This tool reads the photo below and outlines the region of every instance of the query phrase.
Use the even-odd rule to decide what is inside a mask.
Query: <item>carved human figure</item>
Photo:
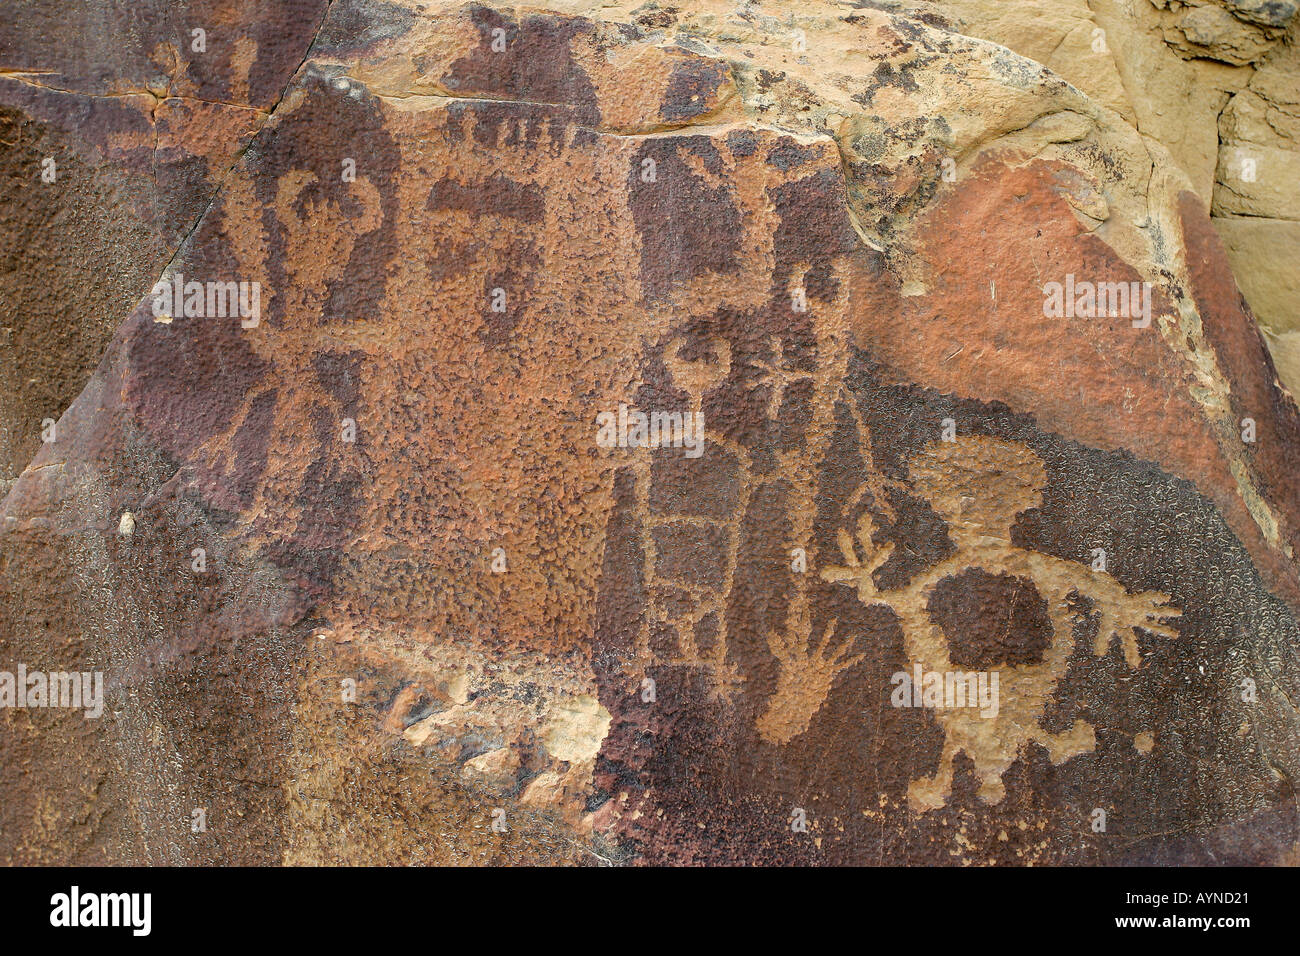
[[[894,544],[873,545],[870,516],[858,523],[855,542],[842,532],[839,541],[845,564],[821,571],[824,581],[852,585],[863,603],[888,605],[898,617],[908,658],[927,672],[949,673],[956,669],[950,655],[950,638],[930,613],[931,598],[939,584],[975,568],[1030,581],[1047,603],[1051,636],[1037,661],[999,667],[1001,705],[991,717],[975,707],[937,708],[934,713],[945,735],[937,772],[910,784],[908,801],[919,810],[944,807],[951,792],[954,756],[962,751],[974,762],[981,800],[998,804],[1006,794],[1002,778],[1028,742],[1043,744],[1054,764],[1095,749],[1094,728],[1080,719],[1064,732],[1051,734],[1039,725],[1046,705],[1066,671],[1073,650],[1072,629],[1077,613],[1070,600],[1075,593],[1089,598],[1100,619],[1093,652],[1102,657],[1117,637],[1121,642],[1128,667],[1141,666],[1135,628],[1170,639],[1178,632],[1160,620],[1179,616],[1168,595],[1154,591],[1131,594],[1107,573],[1013,544],[1010,532],[1018,514],[1039,506],[1047,474],[1042,460],[1025,445],[988,437],[965,437],[953,442],[938,441],[927,446],[909,465],[911,486],[947,524],[955,552],[899,588],[879,590],[872,575],[888,558]]]

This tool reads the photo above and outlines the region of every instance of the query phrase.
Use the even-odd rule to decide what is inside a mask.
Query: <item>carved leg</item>
[[[936,773],[930,777],[913,780],[909,787],[909,803],[914,810],[922,811],[939,809],[946,805],[951,789],[953,774],[952,764],[956,748],[945,736],[945,742]]]

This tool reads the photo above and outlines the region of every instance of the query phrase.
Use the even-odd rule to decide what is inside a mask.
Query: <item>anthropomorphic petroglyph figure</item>
[[[698,466],[680,467],[680,452],[660,449],[636,462],[634,469],[645,529],[643,548],[649,603],[640,646],[656,663],[706,667],[717,692],[728,699],[744,678],[729,653],[728,605],[734,590],[741,546],[741,527],[756,496],[774,482],[790,489],[783,500],[791,525],[790,545],[809,548],[816,504],[812,493],[830,430],[834,400],[815,401],[811,422],[799,425],[802,440],[760,475],[755,466],[756,447],[704,422],[707,452],[701,463],[717,501],[728,502],[717,511],[698,491]],[[793,595],[781,632],[766,635],[769,647],[780,662],[781,686],[759,728],[768,738],[782,743],[803,730],[823,702],[837,674],[858,659],[836,644],[833,622],[819,643],[814,638],[805,579],[800,574],[794,582]],[[722,387],[739,371],[730,342],[720,337],[702,337],[695,358],[686,359],[687,337],[676,336],[663,347],[663,363],[673,387],[686,393],[690,413],[701,414],[707,393]],[[767,338],[771,360],[751,363],[769,374],[759,381],[773,392],[766,403],[767,419],[779,421],[788,381],[810,380],[815,400],[841,389],[846,351],[839,338],[819,342],[818,364],[811,370],[792,369],[779,335]]]
[[[693,361],[684,359],[681,354],[686,341],[683,337],[676,337],[669,342],[663,353],[663,361],[674,384],[688,393],[690,402],[690,410],[694,413],[700,413],[705,393],[723,384],[730,373],[732,365],[730,344],[724,339],[712,339],[709,343],[714,355]]]
[[[707,667],[724,694],[739,681],[726,658],[726,603],[734,578],[739,543],[736,513],[710,513],[691,492],[692,472],[678,448],[652,448],[641,454],[632,465],[644,528],[642,547],[649,603],[639,642],[641,654],[662,664]],[[732,367],[730,344],[723,338],[702,338],[699,356],[690,360],[682,355],[688,339],[677,335],[665,345],[662,355],[671,386],[687,394],[688,414],[701,415],[706,394],[726,382]],[[749,457],[746,450],[709,427],[704,425],[706,465],[712,469],[717,481],[736,497],[742,515],[749,491]]]
[[[972,706],[934,710],[945,737],[938,769],[933,776],[912,782],[908,801],[919,810],[944,807],[951,793],[954,755],[963,751],[974,763],[982,801],[1000,803],[1005,793],[1002,778],[1027,742],[1041,743],[1055,764],[1095,748],[1094,727],[1079,719],[1063,733],[1050,733],[1039,726],[1047,703],[1065,672],[1073,649],[1072,628],[1077,613],[1070,605],[1074,593],[1089,598],[1099,617],[1094,653],[1107,654],[1114,637],[1120,639],[1128,667],[1141,665],[1134,628],[1172,639],[1177,632],[1160,620],[1180,615],[1167,595],[1156,592],[1131,593],[1104,572],[1093,571],[1077,563],[1016,546],[1010,536],[1018,514],[1039,506],[1047,474],[1042,460],[1027,446],[994,438],[966,437],[955,442],[932,442],[913,459],[909,469],[912,487],[946,523],[956,552],[898,589],[878,590],[872,574],[887,561],[894,544],[873,545],[871,516],[859,520],[855,542],[842,531],[839,544],[846,564],[822,570],[823,580],[851,585],[865,604],[886,603],[898,615],[909,659],[927,672],[947,673],[963,669],[951,661],[952,638],[932,619],[931,599],[938,584],[977,569],[1030,583],[1047,603],[1052,635],[1037,660],[999,667],[1001,704],[993,717]]]
[[[297,211],[302,194],[319,186],[318,176],[309,170],[296,169],[284,174],[277,183],[276,210],[285,231],[285,267],[294,282],[293,287],[284,291],[290,307],[308,315],[316,315],[323,308],[328,284],[343,272],[355,246],[361,237],[379,228],[384,220],[379,190],[364,176],[359,176],[350,188],[360,207],[359,214],[350,215],[334,197],[309,195],[302,202],[302,215]]]

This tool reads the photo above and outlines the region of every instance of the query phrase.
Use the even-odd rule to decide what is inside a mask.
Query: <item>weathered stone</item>
[[[325,8],[325,0],[297,0],[254,12],[227,0],[178,4],[155,0],[125,6],[100,0],[78,6],[81,22],[70,30],[66,6],[35,0],[6,3],[0,37],[0,203],[7,221],[0,239],[0,486],[6,489],[39,448],[43,420],[56,419],[81,390],[121,319],[166,265],[235,160],[278,99],[303,58]],[[194,28],[212,33],[202,52],[195,51]]]
[[[1171,0],[1131,3],[1114,0],[1048,0],[1027,4],[982,0],[935,0],[933,7],[949,15],[960,31],[995,41],[1044,64],[1164,146],[1217,217],[1241,216],[1293,219],[1300,214],[1296,169],[1300,148],[1296,130],[1300,86],[1296,45],[1286,29],[1296,23],[1294,2],[1184,3]],[[1233,269],[1263,327],[1283,381],[1295,392],[1300,384],[1292,371],[1300,362],[1288,333],[1290,314],[1277,312],[1270,297],[1254,297],[1268,279],[1252,273],[1254,261],[1274,258],[1261,246],[1232,256]],[[1300,260],[1287,267],[1289,284],[1300,285]],[[1247,44],[1249,51],[1235,54],[1230,41]],[[1216,25],[1226,31],[1221,44],[1209,28]],[[1245,239],[1238,229],[1232,242],[1239,246]],[[1188,32],[1203,43],[1189,43]]]
[[[1214,221],[1217,230],[1223,238],[1228,258],[1244,295],[1259,318],[1283,384],[1300,382],[1300,352],[1295,349],[1300,340],[1300,311],[1296,307],[1295,269],[1300,259],[1300,222],[1253,217],[1247,218],[1216,217]]]
[[[1265,55],[1282,32],[1234,16],[1234,11],[1213,3],[1183,3],[1176,0],[1162,0],[1162,6],[1171,11],[1163,20],[1163,34],[1169,45],[1188,58],[1208,58],[1239,66],[1257,61]]]
[[[100,722],[58,709],[4,711],[0,856],[14,862],[1275,862],[1295,858],[1300,582],[1300,412],[1280,385],[1197,188],[1168,151],[1035,61],[951,29],[916,3],[887,10],[805,2],[777,16],[708,0],[683,6],[564,4],[565,11],[333,0],[315,43],[232,163],[163,276],[260,284],[257,314],[195,315],[155,307],[148,277],[90,379],[4,500],[0,523],[0,667],[102,669],[109,691]],[[997,704],[936,710],[899,680],[917,673],[999,675]],[[677,442],[625,441],[629,409],[683,416]],[[1053,311],[1052,294],[1123,283],[1125,299]],[[194,109],[182,135],[203,143],[220,120]]]

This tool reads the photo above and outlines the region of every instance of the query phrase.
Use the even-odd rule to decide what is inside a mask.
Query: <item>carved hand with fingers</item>
[[[861,662],[864,656],[851,654],[852,639],[837,643],[835,637],[838,619],[832,618],[823,626],[821,640],[814,644],[806,616],[796,612],[787,628],[781,633],[768,635],[768,645],[780,663],[776,690],[756,725],[762,737],[772,743],[785,744],[807,730],[814,716],[828,697],[835,680],[841,672]]]
[[[1134,628],[1139,628],[1171,640],[1179,635],[1176,626],[1162,623],[1166,620],[1181,617],[1181,610],[1172,604],[1170,595],[1152,591],[1129,594],[1117,582],[1115,588],[1109,589],[1096,601],[1101,613],[1094,651],[1097,656],[1105,656],[1114,637],[1119,637],[1122,643],[1126,662],[1130,667],[1137,668],[1141,661]]]
[[[854,541],[842,527],[837,534],[838,544],[846,565],[827,567],[821,571],[821,579],[831,583],[851,583],[856,586],[858,597],[866,606],[877,602],[879,593],[873,581],[873,573],[886,563],[893,552],[894,544],[889,541],[877,548],[873,542],[874,520],[868,511],[858,521],[856,531],[857,546],[861,547],[866,560],[859,560]]]

